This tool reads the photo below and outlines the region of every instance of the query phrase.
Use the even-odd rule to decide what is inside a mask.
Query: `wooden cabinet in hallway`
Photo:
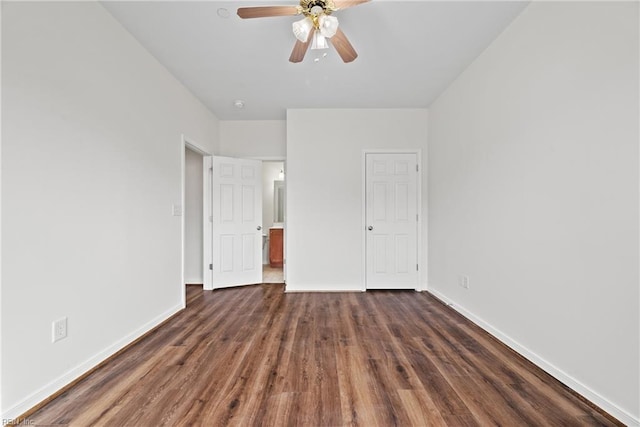
[[[271,267],[283,267],[283,238],[284,228],[270,228],[269,233],[269,259]]]

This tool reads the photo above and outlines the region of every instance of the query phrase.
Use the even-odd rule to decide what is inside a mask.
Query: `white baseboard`
[[[632,415],[585,385],[516,341],[487,322],[456,303],[445,295],[431,288],[426,290],[475,324],[524,357],[561,382],[628,426],[640,426],[640,418],[636,418]]]
[[[54,380],[34,392],[16,404],[6,410],[2,415],[1,419],[5,420],[17,418],[38,404],[98,365],[105,360],[120,350],[157,326],[176,313],[183,309],[181,304],[173,307],[145,324],[131,333],[122,338]]]
[[[353,284],[343,285],[313,285],[297,286],[286,281],[285,288],[285,293],[306,292],[363,292],[367,289],[354,287]]]

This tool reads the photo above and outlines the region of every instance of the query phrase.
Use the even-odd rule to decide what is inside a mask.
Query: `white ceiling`
[[[485,49],[528,4],[522,1],[409,1],[379,0],[336,12],[340,25],[360,56],[353,62],[345,65],[331,46],[328,57],[314,63],[311,49],[302,63],[292,64],[288,60],[295,41],[290,25],[301,17],[277,17],[242,20],[235,14],[238,7],[262,5],[297,5],[296,0],[250,1],[229,1],[108,1],[101,3],[125,28],[179,80],[188,88],[221,120],[260,120],[285,119],[286,108],[425,108]],[[230,16],[226,19],[219,17],[218,12],[221,8],[227,9]],[[234,101],[239,99],[246,103],[243,109],[234,108]]]

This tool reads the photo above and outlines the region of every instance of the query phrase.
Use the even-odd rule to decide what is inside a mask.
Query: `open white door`
[[[211,239],[204,239],[211,241],[211,262],[206,264],[211,270],[211,286],[206,288],[213,289],[233,286],[262,283],[262,161],[213,156],[211,162],[211,202],[210,209]]]
[[[366,153],[365,163],[366,243],[366,289],[418,289],[418,166],[416,153]]]

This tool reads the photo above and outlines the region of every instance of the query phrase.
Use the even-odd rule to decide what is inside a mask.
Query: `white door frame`
[[[427,218],[423,218],[426,214],[422,208],[422,174],[423,170],[422,163],[422,149],[362,149],[362,187],[361,192],[362,220],[361,224],[362,252],[363,256],[362,265],[362,285],[361,289],[363,292],[367,290],[367,285],[366,281],[367,273],[367,248],[366,185],[366,158],[367,154],[416,154],[418,167],[417,180],[417,206],[418,210],[417,233],[417,251],[418,273],[418,282],[416,285],[416,291],[423,291],[423,277],[426,277],[426,263],[422,261],[422,224]]]
[[[213,272],[212,268],[213,258],[213,234],[212,213],[213,209],[212,200],[213,159],[211,154],[203,157],[203,249],[202,253],[203,257],[203,290],[213,290]]]
[[[180,291],[182,299],[182,308],[186,308],[185,265],[184,267],[185,248],[185,219],[184,210],[186,199],[186,158],[185,151],[187,148],[204,156],[209,156],[210,154],[196,142],[183,134],[181,136],[181,152],[180,156],[181,162],[181,207],[182,211],[181,220],[181,276]]]

